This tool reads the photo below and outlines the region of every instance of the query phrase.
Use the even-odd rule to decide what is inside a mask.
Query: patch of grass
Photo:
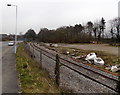
[[[21,42],[18,46],[17,50],[16,59],[16,64],[17,70],[19,74],[19,81],[21,89],[20,92],[25,93],[61,93],[61,91],[55,83],[54,80],[50,79],[48,73],[44,70],[39,68],[39,67],[36,62],[32,60],[30,56],[26,53],[23,47],[23,45]]]

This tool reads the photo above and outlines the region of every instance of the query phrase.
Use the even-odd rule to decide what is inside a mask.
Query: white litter
[[[95,58],[94,60],[94,64],[104,65],[104,60],[103,62],[102,58]]]
[[[117,66],[112,66],[111,69],[112,72],[116,72],[118,70]]]
[[[120,64],[117,64],[117,65],[109,67],[107,67],[104,69],[111,70],[113,72],[115,72],[120,71],[120,66],[119,68]]]
[[[75,56],[77,57],[72,57],[75,59],[80,59],[80,56]]]
[[[106,70],[111,70],[111,69],[110,65],[109,67],[105,67]]]
[[[49,46],[52,47],[58,47],[58,44],[54,44],[50,43]]]
[[[96,54],[94,53],[90,53],[86,56],[85,60],[94,60],[96,58]]]
[[[95,53],[90,53],[86,56],[85,60],[89,62],[90,63],[92,63],[100,65],[104,65],[104,61],[101,59],[103,58],[97,57]]]
[[[68,51],[65,53],[70,54],[70,52]]]
[[[58,47],[58,44],[53,44],[54,47]]]

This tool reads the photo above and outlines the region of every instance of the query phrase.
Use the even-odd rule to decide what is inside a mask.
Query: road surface
[[[18,80],[15,64],[15,57],[14,50],[14,46],[8,46],[7,43],[9,42],[3,42],[2,45],[2,93],[17,93],[19,88],[18,85]]]

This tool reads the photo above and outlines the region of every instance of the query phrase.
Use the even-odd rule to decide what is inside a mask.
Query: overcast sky
[[[15,20],[16,22],[15,15],[15,7],[11,6],[7,6],[7,4],[11,4],[19,6],[18,7],[18,35],[20,32],[24,33],[29,29],[31,28],[35,30],[36,33],[38,33],[41,27],[42,28],[55,29],[62,26],[72,25],[79,24],[84,24],[88,21],[93,21],[100,20],[103,16],[107,22],[108,21],[118,16],[118,1],[120,0],[3,0],[2,3],[2,33],[13,34],[15,33]]]

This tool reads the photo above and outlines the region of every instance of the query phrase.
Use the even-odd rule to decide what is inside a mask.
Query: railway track
[[[113,74],[103,71],[100,70],[96,68],[94,68],[85,64],[81,63],[76,60],[73,60],[70,58],[61,54],[59,54],[60,58],[60,62],[62,65],[63,66],[64,66],[74,71],[75,72],[79,73],[79,74],[84,76],[84,77],[89,79],[99,84],[104,86],[117,93],[118,93],[118,90],[116,88],[118,84],[119,80],[118,81],[118,77],[120,77],[120,76]],[[42,51],[42,54],[53,60],[56,60],[55,57],[56,54],[58,54],[57,52],[49,50],[49,49],[43,47],[38,45],[39,44],[34,43],[30,43],[30,47],[31,45],[35,50],[39,52]]]

